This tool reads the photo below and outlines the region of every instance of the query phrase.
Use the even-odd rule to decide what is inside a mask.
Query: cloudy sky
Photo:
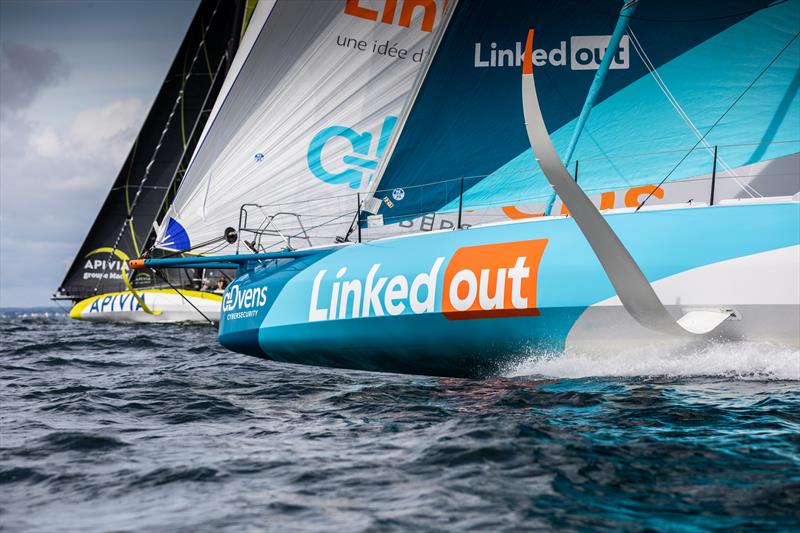
[[[108,0],[91,2],[76,0],[0,0],[0,307],[53,305],[48,299],[60,283],[102,203],[157,92],[198,5],[198,0]]]

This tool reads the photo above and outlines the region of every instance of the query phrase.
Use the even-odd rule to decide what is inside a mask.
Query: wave
[[[0,470],[0,485],[4,484],[24,482],[35,483],[45,480],[50,476],[34,468],[28,467],[11,467]]]
[[[218,481],[225,475],[213,468],[204,466],[190,467],[164,467],[158,468],[138,477],[129,484],[133,487],[152,487],[177,482],[195,482]]]
[[[666,349],[662,346],[648,346],[602,355],[568,350],[564,353],[532,357],[521,362],[506,373],[506,377],[539,376],[559,378],[610,377],[702,377],[716,376],[740,380],[769,381],[800,381],[800,350],[793,347],[763,342],[737,342],[733,343],[713,343],[701,347]]]

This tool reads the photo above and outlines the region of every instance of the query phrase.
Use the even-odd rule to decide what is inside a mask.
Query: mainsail
[[[797,168],[800,163],[800,80],[796,68],[800,51],[800,40],[792,41],[800,24],[800,1],[737,0],[723,4],[652,0],[640,3],[620,44],[571,159],[579,164],[578,181],[586,192],[610,191],[610,207],[637,206],[665,175],[672,182],[703,182],[703,197],[688,196],[680,201],[706,201],[715,160],[728,197],[794,193],[800,190]],[[539,204],[539,214],[552,191],[531,154],[517,94],[525,35],[529,27],[536,27],[537,44],[533,54],[540,105],[558,153],[564,156],[623,3],[464,0],[456,7],[414,105],[382,169],[374,195],[385,224],[400,223],[419,230],[419,220],[433,213],[458,212],[462,184],[464,213],[478,223],[527,216],[513,210],[519,204]],[[735,102],[734,107],[698,146],[698,131],[710,126]]]
[[[236,250],[221,239],[227,228],[239,228],[242,204],[252,204],[246,223],[279,237],[275,242],[262,242],[260,250],[269,250],[273,245],[299,247],[333,242],[336,236],[346,234],[358,209],[357,193],[371,188],[377,167],[417,79],[431,53],[434,32],[445,14],[446,0],[404,1],[348,0],[334,3],[309,0],[280,0],[260,3],[257,7],[233,67],[179,191],[158,233],[157,248],[195,251],[206,254],[224,254]]]
[[[244,3],[239,1],[202,0],[152,106],[121,170],[55,297],[60,298],[79,299],[96,294],[125,290],[120,269],[129,257],[136,257],[142,251],[153,224],[183,172],[201,129],[227,70],[228,60],[236,50],[244,16]]]

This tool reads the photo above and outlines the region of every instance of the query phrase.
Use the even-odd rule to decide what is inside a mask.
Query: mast
[[[622,8],[614,30],[589,90],[580,114],[578,118],[563,159],[564,166],[568,167],[586,122],[598,96],[614,57],[616,51],[619,47],[622,38],[627,30],[631,18],[638,4],[638,0],[628,0]],[[544,212],[544,216],[550,216],[557,195],[553,191],[548,200]]]

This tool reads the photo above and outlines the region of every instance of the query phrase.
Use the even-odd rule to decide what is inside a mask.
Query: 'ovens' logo
[[[569,54],[567,50],[567,41],[561,41],[558,47],[550,49],[534,49],[532,53],[532,61],[535,66],[566,66],[569,61],[570,70],[597,70],[604,56],[610,40],[611,35],[601,35],[597,36],[571,36],[569,44]],[[495,42],[488,43],[475,43],[474,54],[474,67],[509,67],[520,68],[522,65],[524,46],[522,42],[516,42],[513,48],[505,48],[500,46]],[[629,36],[623,36],[611,62],[609,69],[628,69],[630,65],[629,58]]]
[[[315,134],[310,143],[307,155],[308,166],[313,175],[322,181],[332,184],[346,184],[353,189],[358,189],[363,185],[371,183],[378,164],[387,146],[397,120],[396,116],[387,116],[384,120],[377,140],[371,132],[358,133],[350,127],[334,126],[327,127]]]
[[[237,285],[230,285],[226,291],[223,300],[222,308],[225,312],[237,310],[247,310],[266,305],[268,286],[249,288],[243,290]]]
[[[536,290],[539,265],[548,240],[542,239],[465,247],[456,250],[445,269],[440,302],[441,313],[449,320],[539,315],[536,306]],[[340,268],[335,275],[329,275],[326,269],[319,270],[313,282],[308,321],[320,321],[390,315],[433,313],[437,307],[437,288],[445,257],[437,257],[429,268],[411,278],[405,275],[381,275],[381,264],[373,264],[364,280],[347,276],[347,267]]]

